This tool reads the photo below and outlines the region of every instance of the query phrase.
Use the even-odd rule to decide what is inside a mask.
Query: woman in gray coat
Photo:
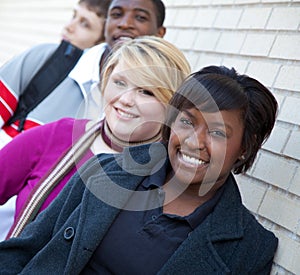
[[[269,90],[256,80],[247,76],[237,74],[234,69],[212,66],[203,69],[187,78],[171,100],[165,125],[162,130],[164,141],[125,149],[121,155],[103,154],[88,161],[73,177],[56,200],[33,222],[27,226],[19,238],[13,238],[0,244],[0,266],[1,274],[211,274],[269,274],[277,245],[277,238],[256,221],[252,214],[243,206],[238,188],[232,173],[244,173],[251,167],[258,151],[262,144],[270,134],[275,122],[277,107],[276,100]]]

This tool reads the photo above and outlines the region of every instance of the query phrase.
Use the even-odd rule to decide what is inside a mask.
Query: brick
[[[280,64],[275,64],[271,62],[253,61],[255,60],[251,61],[248,68],[246,73],[250,76],[256,79],[266,86],[270,88],[273,84],[275,80],[276,75],[277,75],[280,68]]]
[[[191,27],[193,24],[193,22],[196,18],[196,14],[197,10],[193,8],[182,8],[181,7],[180,12],[177,12],[176,17],[176,19],[174,23],[175,26],[186,27]]]
[[[283,34],[282,35],[278,35],[272,48],[270,53],[270,57],[277,58],[287,59],[296,60],[300,60],[300,56],[299,52],[300,46],[300,38],[299,33],[295,33],[297,34],[291,34],[287,35]]]
[[[263,146],[263,148],[276,153],[281,153],[285,144],[287,143],[288,138],[290,134],[290,130],[279,126],[275,126],[269,138]]]
[[[294,274],[300,274],[300,266],[299,262],[300,248],[300,243],[294,239],[291,238],[284,233],[286,232],[282,232],[278,230],[272,232],[274,232],[274,233],[279,239],[278,247],[274,260],[277,264],[288,270]],[[287,273],[282,273],[285,274]]]
[[[234,4],[235,1],[233,0],[212,0],[211,3],[211,4],[216,5],[222,4],[223,5],[230,5]]]
[[[166,7],[167,8],[173,5],[174,1],[175,0],[164,0],[164,2],[163,0],[164,4]]]
[[[177,12],[180,12],[179,9],[173,8],[168,8],[166,12],[166,14],[164,24],[167,28],[167,32],[165,33],[168,33],[170,25],[172,27],[173,27],[177,25]]]
[[[274,87],[293,91],[299,91],[300,93],[300,76],[299,78],[300,72],[300,66],[284,65],[281,69],[274,85]]]
[[[262,2],[259,0],[236,0],[235,3],[236,4],[247,4],[258,3]]]
[[[279,119],[293,124],[300,125],[300,114],[299,110],[300,102],[300,98],[294,97],[287,97],[284,102],[281,108],[278,118]]]
[[[198,70],[206,66],[215,65],[220,65],[222,63],[222,59],[221,57],[217,55],[201,54],[198,59],[197,66],[196,64],[196,69]]]
[[[166,6],[183,6],[183,5],[185,6],[190,4],[191,0],[187,0],[183,2],[182,0],[164,0],[163,2],[165,3],[166,1]]]
[[[173,43],[175,46],[175,42],[178,36],[181,31],[180,29],[174,28],[168,28],[168,29],[164,38],[165,39],[171,43]]]
[[[267,188],[267,185],[264,186],[248,178],[248,179],[244,176],[235,176],[238,183],[238,186],[241,193],[242,199],[242,200],[246,207],[251,211],[255,213],[257,213],[257,212]]]
[[[289,156],[295,159],[300,160],[300,131],[299,129],[297,130],[292,131],[290,138],[283,152],[284,154]],[[299,119],[299,123],[300,125],[300,121]],[[300,103],[300,100],[299,101]],[[299,117],[300,119],[300,116]]]
[[[221,35],[220,32],[216,31],[197,31],[196,40],[193,48],[196,50],[209,51],[213,51],[215,48],[219,39],[220,35]]]
[[[231,28],[229,29],[236,28],[236,26],[237,26],[242,13],[242,9],[232,9],[234,8],[227,9],[223,9],[225,8],[221,9],[217,16],[216,20],[214,24],[214,27],[225,29],[223,28]]]
[[[273,190],[268,190],[265,196],[259,209],[258,214],[262,216],[267,218],[277,224],[293,232],[296,232],[298,226],[300,214],[300,199],[292,199],[281,193]]]
[[[278,112],[280,112],[281,106],[283,106],[284,100],[285,100],[285,96],[281,94],[277,94],[273,92],[273,96],[274,95],[276,100],[278,104],[278,110],[279,108]]]
[[[269,20],[266,28],[268,29],[281,30],[297,30],[299,25],[300,12],[300,8],[291,6],[289,7],[275,7],[273,11]]]
[[[261,0],[262,3],[289,3],[295,0]]]
[[[239,53],[242,46],[243,42],[245,38],[245,34],[244,33],[234,32],[223,32],[221,35],[220,39],[218,42],[216,49],[217,52],[230,53]]]
[[[246,70],[248,63],[248,61],[246,60],[241,59],[237,58],[229,57],[225,57],[223,60],[222,65],[223,65],[229,68],[235,68],[236,71],[240,74],[244,74]]]
[[[249,29],[264,29],[265,27],[271,11],[271,8],[264,8],[261,7],[257,8],[249,8],[245,9],[241,19],[239,23],[238,28]]]
[[[184,52],[184,54],[188,61],[191,67],[191,71],[194,72],[199,69],[196,65],[197,65],[198,60],[199,56],[199,54],[194,52],[188,51],[186,52]]]
[[[286,1],[280,0],[261,0],[262,3],[276,3],[276,2],[280,3],[287,2],[291,2],[291,0],[284,0]]]
[[[300,183],[299,185],[300,181],[300,163],[298,167],[298,168],[294,177],[290,188],[289,187],[289,192],[290,192],[299,196],[300,198]],[[298,233],[299,235],[299,232],[300,228],[299,228]]]
[[[253,176],[266,182],[270,183],[275,186],[285,189],[287,189],[293,177],[294,173],[296,169],[296,165],[285,159],[281,157],[274,155],[267,155],[266,153],[262,153],[258,159],[253,172]]]
[[[197,9],[197,13],[196,15],[193,23],[193,27],[195,27],[208,28],[212,26],[217,14],[217,9],[213,9],[201,8],[201,7]]]
[[[271,47],[274,42],[275,37],[273,34],[259,33],[249,33],[246,38],[245,42],[242,48],[241,53],[246,55],[263,56],[268,56]]]
[[[211,3],[211,0],[201,0],[201,2],[198,0],[191,0],[191,5],[195,5],[199,6],[199,4],[203,5],[207,5]]]
[[[186,29],[182,29],[179,31],[174,43],[177,47],[183,50],[192,48],[193,44],[194,44],[194,40],[196,37],[197,32],[196,30]]]

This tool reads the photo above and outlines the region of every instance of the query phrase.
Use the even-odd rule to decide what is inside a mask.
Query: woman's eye
[[[212,135],[220,137],[224,137],[225,138],[226,137],[226,133],[220,130],[211,130],[208,132]]]
[[[181,119],[180,117],[180,122],[186,125],[193,125],[191,120],[183,117]]]
[[[123,81],[119,80],[114,80],[114,84],[120,87],[125,87],[126,85],[127,84]]]
[[[141,92],[139,93],[149,96],[154,96],[153,92],[148,90],[142,89],[138,91]]]

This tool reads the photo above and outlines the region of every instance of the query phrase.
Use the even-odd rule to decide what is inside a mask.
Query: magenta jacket
[[[61,157],[64,152],[85,132],[85,127],[88,121],[84,119],[78,120],[71,118],[65,118],[54,122],[33,128],[19,135],[4,147],[0,151],[0,205],[4,204],[12,196],[17,195],[15,218],[16,218],[31,191],[38,182]],[[43,204],[40,211],[46,208],[62,189],[69,179],[86,160],[94,155],[89,149],[87,151],[77,166],[70,171],[53,190]]]

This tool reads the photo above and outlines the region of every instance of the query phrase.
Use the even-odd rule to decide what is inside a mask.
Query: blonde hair
[[[101,91],[104,92],[110,75],[116,66],[121,62],[128,68],[128,75],[133,84],[138,87],[150,90],[153,92],[154,96],[163,103],[168,103],[170,99],[179,86],[190,73],[190,66],[187,60],[181,51],[172,44],[161,38],[154,36],[142,36],[131,40],[127,40],[119,44],[114,47],[111,55],[106,62],[101,77]]]

